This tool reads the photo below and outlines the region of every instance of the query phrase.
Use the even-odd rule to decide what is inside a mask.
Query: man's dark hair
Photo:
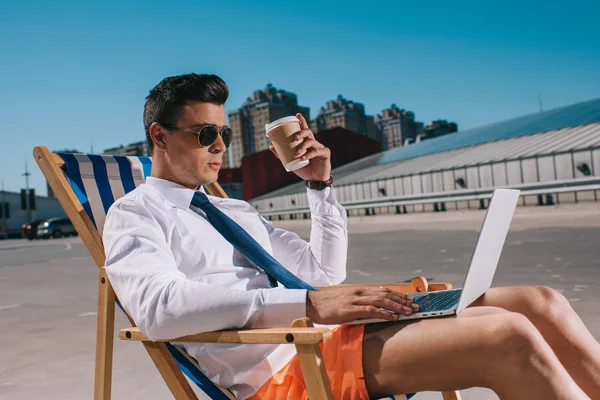
[[[152,123],[157,122],[167,127],[176,125],[179,116],[183,107],[190,101],[195,101],[206,102],[221,105],[225,103],[229,95],[228,87],[224,81],[216,75],[191,73],[193,74],[188,74],[170,77],[164,79],[152,89],[146,99],[144,110],[143,119],[147,140],[151,153],[153,152],[154,144],[150,136],[149,130]]]

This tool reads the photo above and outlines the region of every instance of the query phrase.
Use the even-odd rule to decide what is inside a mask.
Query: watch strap
[[[327,187],[331,187],[333,183],[333,176],[329,176],[331,177],[328,180],[324,181],[305,181],[305,186],[310,189],[317,190],[322,190],[326,188]]]

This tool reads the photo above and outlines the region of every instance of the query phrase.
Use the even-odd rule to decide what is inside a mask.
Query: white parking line
[[[97,312],[93,311],[95,312],[87,312],[79,314],[78,316],[81,317],[93,316],[97,314]]]
[[[15,308],[19,307],[23,304],[19,303],[17,304],[13,304],[2,306],[0,306],[0,311]]]

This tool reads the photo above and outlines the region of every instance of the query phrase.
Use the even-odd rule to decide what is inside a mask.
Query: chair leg
[[[114,331],[115,303],[115,295],[106,275],[104,268],[101,268],[99,276],[98,305],[97,312],[97,326],[96,349],[94,400],[110,400],[111,398]]]
[[[320,347],[318,344],[295,344],[302,372],[305,382],[309,399],[314,400],[334,400],[330,383],[327,375]],[[314,326],[308,318],[303,318],[295,320],[292,324],[292,327],[312,327]]]
[[[113,347],[114,340],[115,294],[109,281],[104,268],[101,268],[99,278],[96,354],[96,366],[95,377],[94,400],[111,400]],[[198,400],[196,395],[185,378],[166,347],[164,343],[143,342],[144,346],[176,400]]]
[[[459,391],[445,391],[447,392],[442,392],[442,394],[443,400],[463,400]]]
[[[164,343],[158,342],[143,342],[144,347],[150,356],[170,390],[176,400],[199,400],[181,371]]]

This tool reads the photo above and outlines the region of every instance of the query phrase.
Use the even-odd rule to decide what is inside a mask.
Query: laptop
[[[453,315],[457,315],[470,305],[490,288],[520,194],[520,190],[504,189],[497,189],[493,193],[471,260],[464,284],[462,289],[454,289],[408,295],[422,307],[420,311],[409,316],[398,314],[400,321]],[[349,324],[361,324],[377,322],[389,322],[388,320],[378,319],[359,319]]]

